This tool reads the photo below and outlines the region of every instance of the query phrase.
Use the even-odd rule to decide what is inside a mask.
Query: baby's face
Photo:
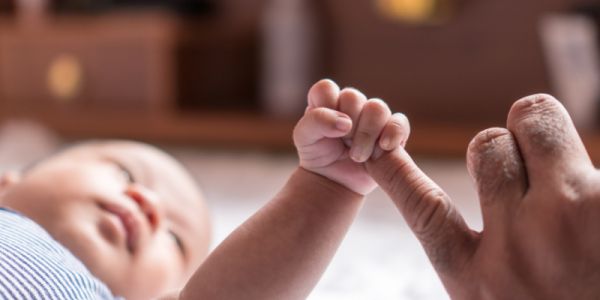
[[[148,146],[129,142],[105,142],[75,147],[42,162],[23,175],[21,179],[0,191],[0,203],[21,212],[41,225],[56,239],[81,259],[91,272],[109,286],[115,295],[124,296],[128,299],[150,299],[181,287],[205,257],[208,248],[209,234],[208,218],[200,193],[190,176],[169,156]]]

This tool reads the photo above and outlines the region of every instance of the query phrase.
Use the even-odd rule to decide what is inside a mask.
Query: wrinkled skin
[[[557,100],[548,95],[538,94],[521,99],[514,104],[508,116],[506,128],[490,128],[478,134],[469,145],[467,156],[468,169],[476,184],[483,214],[484,228],[480,233],[468,228],[447,194],[422,172],[403,149],[389,153],[367,164],[368,171],[393,200],[422,244],[450,296],[455,299],[596,299],[600,297],[600,214],[600,175],[593,165],[566,110]]]

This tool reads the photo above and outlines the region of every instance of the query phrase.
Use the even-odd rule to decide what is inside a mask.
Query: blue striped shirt
[[[116,299],[102,282],[92,275],[84,265],[68,250],[51,237],[44,229],[31,220],[18,213],[0,207],[0,299],[61,299]]]

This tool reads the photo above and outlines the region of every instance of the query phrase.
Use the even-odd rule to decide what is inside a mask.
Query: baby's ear
[[[19,182],[20,182],[21,178],[20,174],[17,172],[11,171],[7,171],[9,172],[6,172],[0,176],[0,193],[7,189],[9,187]]]

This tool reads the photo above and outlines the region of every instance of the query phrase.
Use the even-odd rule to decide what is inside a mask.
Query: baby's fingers
[[[391,117],[385,126],[380,136],[379,145],[383,150],[390,151],[400,146],[404,147],[405,146],[410,134],[410,126],[408,118],[404,114],[400,113],[394,113]]]
[[[378,140],[391,115],[391,112],[387,105],[381,99],[370,99],[364,106],[354,135],[350,152],[350,155],[353,160],[357,162],[365,162],[372,154],[375,148],[377,140]]]
[[[308,93],[308,108],[324,107],[334,109],[336,109],[338,105],[338,99],[340,90],[337,84],[331,80],[327,79],[322,79],[313,85],[310,89]]]
[[[347,134],[352,129],[352,120],[346,114],[324,107],[320,107],[308,110],[295,127],[293,135],[294,143],[297,147],[304,147],[315,143],[324,138],[338,138]]]

